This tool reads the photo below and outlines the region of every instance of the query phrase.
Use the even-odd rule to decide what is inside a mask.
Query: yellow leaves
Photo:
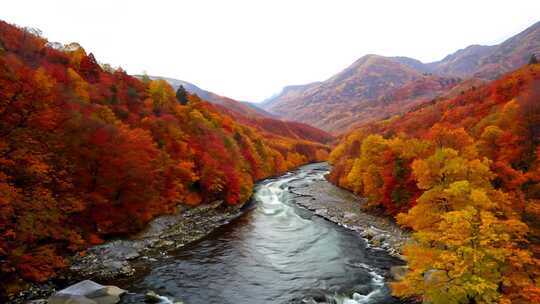
[[[89,86],[87,82],[75,71],[71,68],[67,68],[67,74],[73,88],[73,90],[77,96],[78,97],[82,100],[87,102],[90,100],[89,93]]]
[[[34,78],[35,84],[39,89],[40,90],[46,94],[49,94],[54,87],[56,82],[55,82],[54,78],[50,77],[43,67],[39,67],[34,74]]]
[[[370,135],[362,142],[361,151],[361,155],[368,158],[375,158],[379,156],[386,150],[388,143],[389,142],[379,135]]]
[[[82,48],[80,44],[75,42],[70,43],[70,44],[65,46],[66,53],[68,53],[70,58],[70,64],[78,68],[79,67],[82,60],[86,55],[84,48]]]
[[[353,192],[359,193],[363,193],[363,172],[365,169],[363,165],[359,159],[356,159],[350,171],[346,178],[346,181],[348,185],[352,188]]]
[[[189,114],[190,118],[195,121],[202,122],[206,122],[206,118],[204,116],[199,110],[195,109],[194,109],[189,112]]]
[[[425,160],[421,159],[415,160],[412,165],[413,173],[417,180],[417,186],[421,189],[427,190],[442,182],[444,177],[442,171],[448,160],[458,157],[458,152],[454,150],[450,149],[438,149],[432,156]]]
[[[512,282],[503,283],[517,285],[518,278],[526,280],[522,284],[529,284],[531,280],[522,275],[527,272],[522,265],[534,264],[528,252],[520,249],[518,245],[525,241],[525,236],[528,230],[526,225],[506,211],[513,200],[511,196],[499,190],[495,190],[491,184],[494,175],[490,170],[490,161],[486,159],[471,159],[452,149],[445,148],[436,150],[435,154],[426,159],[413,161],[413,172],[420,188],[425,190],[417,200],[417,204],[405,214],[399,214],[397,218],[399,224],[410,227],[415,231],[413,235],[415,242],[405,253],[412,271],[402,282],[392,285],[398,295],[422,294],[425,300],[434,303],[469,303],[473,298],[476,303],[496,303],[500,297],[499,285],[509,279],[509,265],[514,269],[510,277],[518,276]],[[435,252],[438,259],[425,261],[418,253]]]
[[[400,225],[412,228],[413,230],[418,231],[428,229],[434,226],[440,220],[441,210],[446,206],[440,206],[441,201],[436,199],[439,191],[437,188],[432,191],[425,192],[418,200],[418,204],[412,208],[406,213],[402,213],[397,216],[397,221]]]
[[[469,197],[472,204],[472,206],[474,206],[480,209],[489,210],[497,207],[497,205],[492,201],[490,199],[487,194],[485,190],[479,189],[473,189],[470,194]]]
[[[339,144],[338,145],[338,146],[332,150],[328,158],[328,162],[331,164],[335,164],[336,162],[337,161],[342,158],[346,151],[347,145],[347,144],[343,142]]]
[[[406,140],[392,141],[392,146],[400,144],[399,155],[405,159],[412,159],[427,156],[426,154],[432,149],[432,145],[429,141],[414,139],[410,139]]]
[[[490,185],[490,182],[494,175],[490,170],[490,163],[488,159],[478,160],[479,159],[468,160],[459,156],[457,151],[449,148],[443,148],[436,151],[434,155],[424,160],[415,160],[412,165],[413,173],[417,179],[419,189],[429,189],[438,184],[448,185],[454,181],[468,180],[474,186],[486,187]]]
[[[164,80],[159,79],[157,80],[152,80],[148,85],[147,93],[153,101],[154,108],[159,109],[163,109],[168,108],[175,103],[175,93],[172,87]]]
[[[305,162],[305,157],[298,153],[294,152],[288,152],[286,158],[286,162],[289,168],[293,168],[296,167]]]
[[[493,125],[490,125],[485,128],[480,137],[480,139],[487,142],[488,143],[494,144],[501,136],[504,132],[497,126]]]
[[[111,109],[110,107],[105,106],[101,106],[94,112],[94,116],[107,123],[112,124],[117,124],[120,122],[119,121],[114,113]]]
[[[450,247],[469,245],[475,236],[473,235],[476,223],[474,219],[477,214],[477,210],[470,206],[469,206],[462,210],[447,212],[442,217],[442,221],[438,224],[437,231],[443,233],[438,236],[438,241]]]

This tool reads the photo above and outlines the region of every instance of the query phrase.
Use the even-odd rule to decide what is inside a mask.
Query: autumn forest
[[[41,284],[57,277],[69,266],[71,255],[84,255],[88,248],[137,233],[156,217],[177,212],[177,207],[194,208],[219,201],[227,208],[241,208],[249,203],[257,183],[311,163],[327,162],[332,166],[326,180],[367,200],[361,210],[392,221],[411,236],[400,254],[408,267],[402,278],[389,282],[393,297],[427,303],[540,303],[540,68],[533,51],[526,50],[505,66],[496,61],[473,76],[460,73],[437,76],[438,71],[416,70],[393,58],[369,57],[354,64],[362,68],[347,70],[347,80],[336,76],[327,83],[289,89],[259,110],[234,100],[211,101],[162,79],[145,75],[135,76],[98,61],[91,52],[76,43],[61,45],[51,43],[37,31],[0,21],[0,293],[5,297],[24,289],[27,284]],[[390,92],[385,86],[388,75],[401,75]],[[540,45],[540,24],[536,24],[535,45]],[[298,111],[280,118],[279,114],[292,108]],[[363,76],[351,79],[353,70]]]

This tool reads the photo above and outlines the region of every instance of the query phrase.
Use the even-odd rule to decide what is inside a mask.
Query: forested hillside
[[[413,231],[414,240],[404,249],[409,271],[404,279],[393,284],[393,292],[399,296],[418,297],[430,303],[540,303],[540,295],[540,64],[529,64],[490,83],[464,91],[453,97],[439,98],[415,107],[405,114],[365,125],[345,135],[329,157],[334,167],[329,177],[332,182],[368,198],[368,208],[395,217],[401,226]]]
[[[322,143],[332,138],[322,132],[312,136],[310,141],[266,128],[244,125],[236,118],[193,95],[179,95],[163,80],[139,80],[121,70],[98,64],[94,56],[78,45],[58,46],[32,32],[0,21],[0,281],[4,290],[18,284],[20,280],[45,281],[66,265],[65,256],[101,242],[106,237],[134,232],[155,216],[173,211],[178,204],[196,205],[222,199],[229,205],[243,205],[250,197],[254,181],[278,174],[304,163],[325,160],[329,149]],[[280,124],[272,119],[268,123]]]
[[[518,34],[497,45],[490,46],[472,45],[447,56],[438,62],[423,63],[415,59],[406,57],[387,57],[375,55],[365,55],[345,69],[325,81],[302,85],[287,87],[280,93],[261,104],[264,109],[283,118],[307,123],[335,134],[340,134],[352,130],[351,126],[363,124],[401,114],[416,106],[458,87],[465,90],[473,86],[469,79],[482,80],[493,80],[508,72],[516,69],[527,63],[533,54],[540,56],[540,21]]]

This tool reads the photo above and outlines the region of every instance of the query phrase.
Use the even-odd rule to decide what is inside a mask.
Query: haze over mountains
[[[282,92],[259,104],[263,109],[282,118],[304,122],[336,134],[346,131],[354,124],[360,124],[406,112],[413,106],[430,100],[447,92],[457,93],[486,80],[492,80],[504,73],[515,69],[527,63],[532,54],[540,54],[540,21],[522,32],[497,45],[491,46],[472,45],[447,56],[439,61],[425,64],[415,59],[406,57],[386,57],[375,55],[366,55],[341,72],[322,82],[285,87]]]

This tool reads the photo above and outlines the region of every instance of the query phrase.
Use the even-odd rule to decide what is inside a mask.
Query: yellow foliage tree
[[[398,296],[420,296],[429,303],[494,303],[508,300],[501,296],[501,288],[520,290],[524,288],[534,288],[534,284],[528,272],[528,268],[534,267],[536,262],[528,251],[519,246],[524,243],[528,228],[507,208],[513,198],[509,195],[492,187],[491,181],[495,175],[489,170],[490,160],[466,159],[455,150],[448,148],[436,150],[434,155],[424,160],[418,160],[413,163],[413,172],[423,193],[417,200],[417,205],[404,214],[398,215],[398,222],[414,230],[414,241],[405,248],[410,270],[403,280],[393,284],[393,293]]]
[[[147,92],[150,97],[153,101],[154,110],[161,110],[166,109],[171,110],[175,100],[175,93],[172,87],[164,80],[160,79],[156,80],[149,81]]]

